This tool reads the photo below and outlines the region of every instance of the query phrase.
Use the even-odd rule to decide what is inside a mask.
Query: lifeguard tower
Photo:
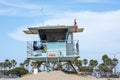
[[[80,56],[79,53],[79,40],[73,40],[73,33],[82,32],[83,32],[83,28],[78,28],[78,26],[76,24],[76,20],[74,20],[74,25],[72,26],[59,25],[55,26],[48,26],[32,27],[28,28],[28,30],[24,30],[24,33],[29,34],[35,34],[39,35],[40,41],[27,41],[27,58],[31,59],[29,60],[33,60],[37,63],[36,64],[35,66],[37,67],[43,64],[44,65],[47,67],[51,68],[52,70],[61,68],[63,64],[61,63],[67,62],[71,63],[72,60],[74,60]],[[72,66],[75,70],[77,73],[77,71],[74,66],[74,65],[71,64]],[[50,64],[54,63],[54,67],[53,65]],[[56,65],[58,66],[55,67],[55,65]]]

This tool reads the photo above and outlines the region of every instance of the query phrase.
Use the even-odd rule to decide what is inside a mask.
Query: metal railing
[[[43,43],[42,44],[47,46],[46,49],[47,47],[46,52],[41,51],[43,50],[34,51],[33,46],[33,42],[35,41],[27,41],[27,57],[38,57],[36,56],[43,57],[55,57],[68,56],[66,54],[67,52],[65,51],[69,48],[67,48],[67,43],[68,45],[67,41],[63,40],[59,40],[58,42],[48,42],[46,40],[42,41],[37,41],[39,42]],[[71,42],[73,43],[68,43],[72,45],[71,47],[74,49],[72,50],[74,54],[71,55],[77,54],[78,56],[79,52],[79,46],[78,42],[79,44],[78,40],[74,40],[74,41]],[[50,53],[55,53],[55,56],[49,56]]]

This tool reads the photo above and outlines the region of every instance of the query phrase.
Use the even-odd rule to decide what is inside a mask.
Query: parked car
[[[112,74],[108,77],[113,78],[118,78],[120,77],[116,74]]]

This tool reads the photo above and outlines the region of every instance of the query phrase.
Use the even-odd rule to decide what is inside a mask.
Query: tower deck
[[[70,55],[72,56],[59,57],[43,57],[41,56],[37,57],[35,56],[31,57],[33,56],[29,57],[29,58],[35,61],[46,62],[46,61],[51,62],[65,62],[74,60],[80,56],[76,56]]]

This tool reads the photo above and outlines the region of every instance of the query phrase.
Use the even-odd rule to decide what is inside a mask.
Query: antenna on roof
[[[44,17],[43,8],[41,8],[41,19],[42,17],[41,22],[42,26],[44,26]]]

